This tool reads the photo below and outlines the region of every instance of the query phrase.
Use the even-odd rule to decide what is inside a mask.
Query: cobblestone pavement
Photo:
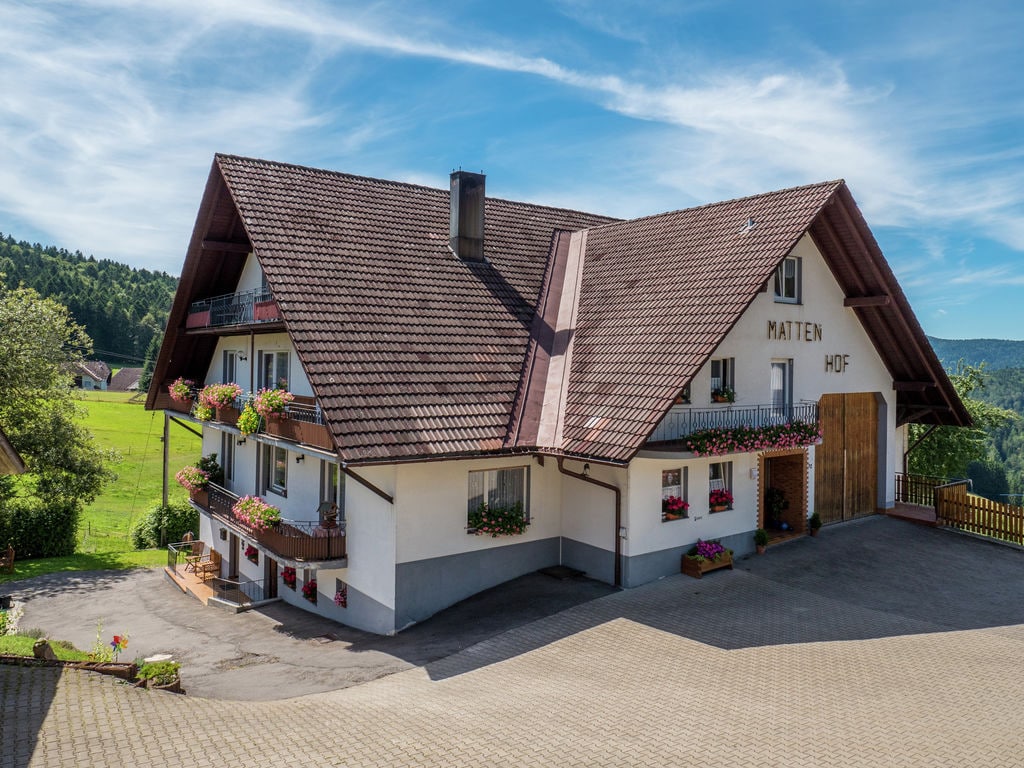
[[[145,692],[90,673],[0,666],[0,766],[260,766],[264,765],[403,766],[513,765],[518,766],[904,766],[1020,766],[1024,749],[1024,600],[1024,552],[881,518],[828,529],[816,540],[797,540],[698,581],[678,576],[595,600],[492,638],[439,661],[347,689],[273,702],[237,702]]]

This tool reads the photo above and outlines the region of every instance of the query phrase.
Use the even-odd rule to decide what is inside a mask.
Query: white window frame
[[[261,444],[262,455],[262,485],[264,492],[271,492],[281,496],[287,497],[289,452],[284,448],[269,444]],[[277,472],[278,468],[282,469],[283,475],[282,482],[278,482]],[[283,455],[283,459],[278,463],[279,455]]]
[[[670,496],[676,496],[688,502],[688,467],[684,466],[677,468],[662,470],[662,477],[661,500],[663,501]],[[689,517],[688,511],[683,513],[681,517],[685,519]],[[669,522],[664,516],[664,512],[662,512],[662,522]],[[672,484],[665,484],[673,480],[677,481]]]
[[[793,359],[773,359],[770,363],[770,394],[773,419],[781,423],[787,422],[792,414],[793,398]]]
[[[330,501],[337,506],[339,522],[345,520],[345,476],[336,462],[321,460],[320,483],[321,491],[320,495],[321,501]]]
[[[238,352],[233,350],[223,350],[222,375],[222,382],[224,384],[237,382],[238,359]]]
[[[780,264],[773,275],[774,292],[774,299],[776,303],[783,303],[800,304],[802,300],[802,261],[800,257],[788,256]]]
[[[489,505],[498,489],[499,473],[516,472],[521,474],[520,487],[520,501],[522,505],[525,522],[529,525],[530,519],[530,467],[526,465],[508,467],[500,467],[492,469],[469,471],[467,485],[467,516],[476,511],[482,501],[486,500]],[[480,492],[475,494],[475,485],[476,490]]]
[[[735,394],[735,358],[732,357],[724,358],[711,358],[710,365],[711,384],[709,394],[719,389],[731,389]]]
[[[260,350],[258,360],[258,389],[288,389],[290,382],[290,356],[287,350]],[[279,386],[283,382],[284,386]]]
[[[733,489],[733,461],[724,461],[720,462],[710,462],[708,472],[709,480],[709,493],[717,488],[729,491],[733,496],[735,503],[735,493]],[[729,505],[728,509],[733,509],[734,505]]]

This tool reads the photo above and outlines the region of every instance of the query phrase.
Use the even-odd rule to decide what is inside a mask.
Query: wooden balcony
[[[236,530],[239,534],[263,548],[280,560],[310,563],[347,560],[346,537],[344,524],[331,528],[324,528],[315,523],[283,522],[268,530],[257,530],[236,517],[231,509],[238,499],[237,495],[217,485],[209,484],[207,500],[194,499],[193,503],[199,506],[214,518]]]
[[[281,322],[280,310],[268,289],[255,289],[208,298],[193,302],[190,306],[186,322],[186,330],[194,330],[275,323]]]
[[[786,406],[764,405],[739,406],[731,405],[712,408],[693,408],[687,407],[669,412],[648,439],[648,444],[676,442],[703,430],[714,429],[757,428],[782,425],[798,421],[812,423],[818,422],[818,404],[813,402]]]

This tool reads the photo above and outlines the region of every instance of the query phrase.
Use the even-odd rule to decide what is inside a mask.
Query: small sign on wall
[[[846,354],[833,354],[825,356],[825,373],[844,373],[849,366],[850,355]]]

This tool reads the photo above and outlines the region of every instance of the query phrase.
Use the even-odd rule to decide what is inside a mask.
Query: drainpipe
[[[615,521],[614,586],[622,587],[622,549],[620,531],[621,533],[621,491],[618,486],[591,478],[587,475],[564,469],[562,456],[557,458],[558,470],[563,474],[577,479],[612,491],[615,497]]]

